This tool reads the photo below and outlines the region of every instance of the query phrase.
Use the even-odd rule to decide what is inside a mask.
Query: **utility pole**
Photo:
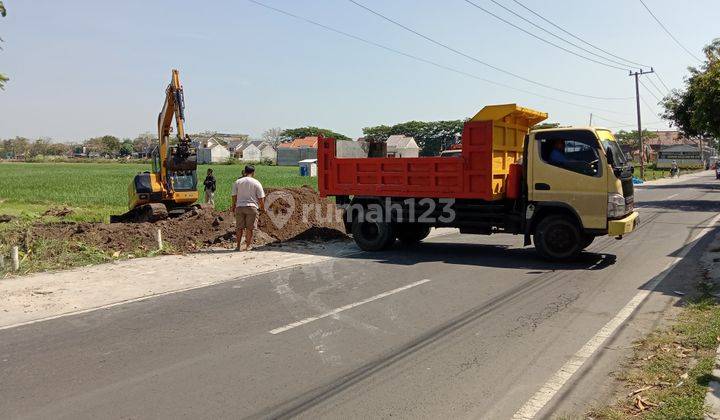
[[[593,115],[594,114],[590,113],[589,124],[589,126],[592,126]]]
[[[634,76],[635,80],[636,94],[636,106],[638,129],[638,134],[640,150],[639,156],[640,158],[640,178],[644,180],[644,146],[643,142],[641,120],[640,105],[639,82],[639,76],[646,74],[654,73],[652,66],[649,71],[642,70],[635,72],[630,71],[629,75]]]

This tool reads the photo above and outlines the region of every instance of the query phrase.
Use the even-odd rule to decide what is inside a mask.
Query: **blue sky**
[[[596,115],[595,123],[612,127],[635,122],[634,100],[594,100],[551,91],[510,77],[452,53],[395,26],[345,0],[258,0],[273,6],[393,48],[481,77],[579,105],[572,105],[508,89],[428,65],[333,33],[245,1],[175,1],[5,0],[9,15],[0,21],[0,35],[5,41],[0,52],[0,70],[12,79],[0,94],[0,138],[19,136],[75,140],[106,134],[128,137],[154,130],[171,67],[180,69],[186,95],[188,128],[191,132],[208,130],[259,135],[265,128],[317,125],[359,137],[363,126],[414,120],[455,119],[469,117],[486,104],[513,102],[550,113],[550,120],[568,124],[587,124],[590,112]],[[461,0],[433,1],[394,1],[360,0],[364,4],[466,54],[543,83],[596,96],[633,97],[634,84],[624,71],[602,67],[560,51],[508,26]],[[638,0],[577,1],[565,0],[522,0],[526,4],[572,32],[620,56],[654,66],[670,88],[680,86],[687,66],[695,64],[654,22]],[[718,0],[644,0],[678,39],[696,54],[717,34],[720,6]],[[473,0],[478,4],[529,28],[488,0]],[[643,105],[643,118],[651,129],[667,127]],[[521,12],[512,0],[496,0]],[[654,109],[656,100],[641,90]]]

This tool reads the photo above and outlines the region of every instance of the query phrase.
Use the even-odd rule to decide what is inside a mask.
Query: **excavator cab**
[[[163,107],[158,117],[158,146],[152,151],[152,171],[137,174],[128,187],[128,203],[129,211],[123,215],[111,216],[110,222],[152,222],[174,216],[178,216],[192,209],[199,196],[197,188],[197,152],[190,138],[184,131],[184,97],[177,70],[173,70],[171,82],[167,88]],[[171,144],[170,136],[174,117],[177,129],[177,135]]]

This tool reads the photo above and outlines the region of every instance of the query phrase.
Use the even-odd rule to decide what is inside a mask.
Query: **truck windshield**
[[[609,162],[612,166],[618,168],[623,167],[628,163],[627,159],[610,131],[604,130],[597,130],[598,135]]]

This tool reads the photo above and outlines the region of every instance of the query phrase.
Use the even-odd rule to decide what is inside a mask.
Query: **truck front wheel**
[[[352,223],[351,232],[358,247],[365,251],[378,251],[387,248],[393,244],[395,240],[395,234],[391,223],[383,222],[372,222],[355,219]]]
[[[395,233],[398,240],[404,245],[409,246],[418,244],[430,234],[431,227],[427,225],[417,224],[400,224],[395,226]]]
[[[566,217],[559,215],[553,215],[545,218],[539,222],[535,230],[534,237],[534,243],[537,251],[543,258],[554,261],[570,259],[578,255],[582,248],[583,243],[580,231],[576,223]]]

